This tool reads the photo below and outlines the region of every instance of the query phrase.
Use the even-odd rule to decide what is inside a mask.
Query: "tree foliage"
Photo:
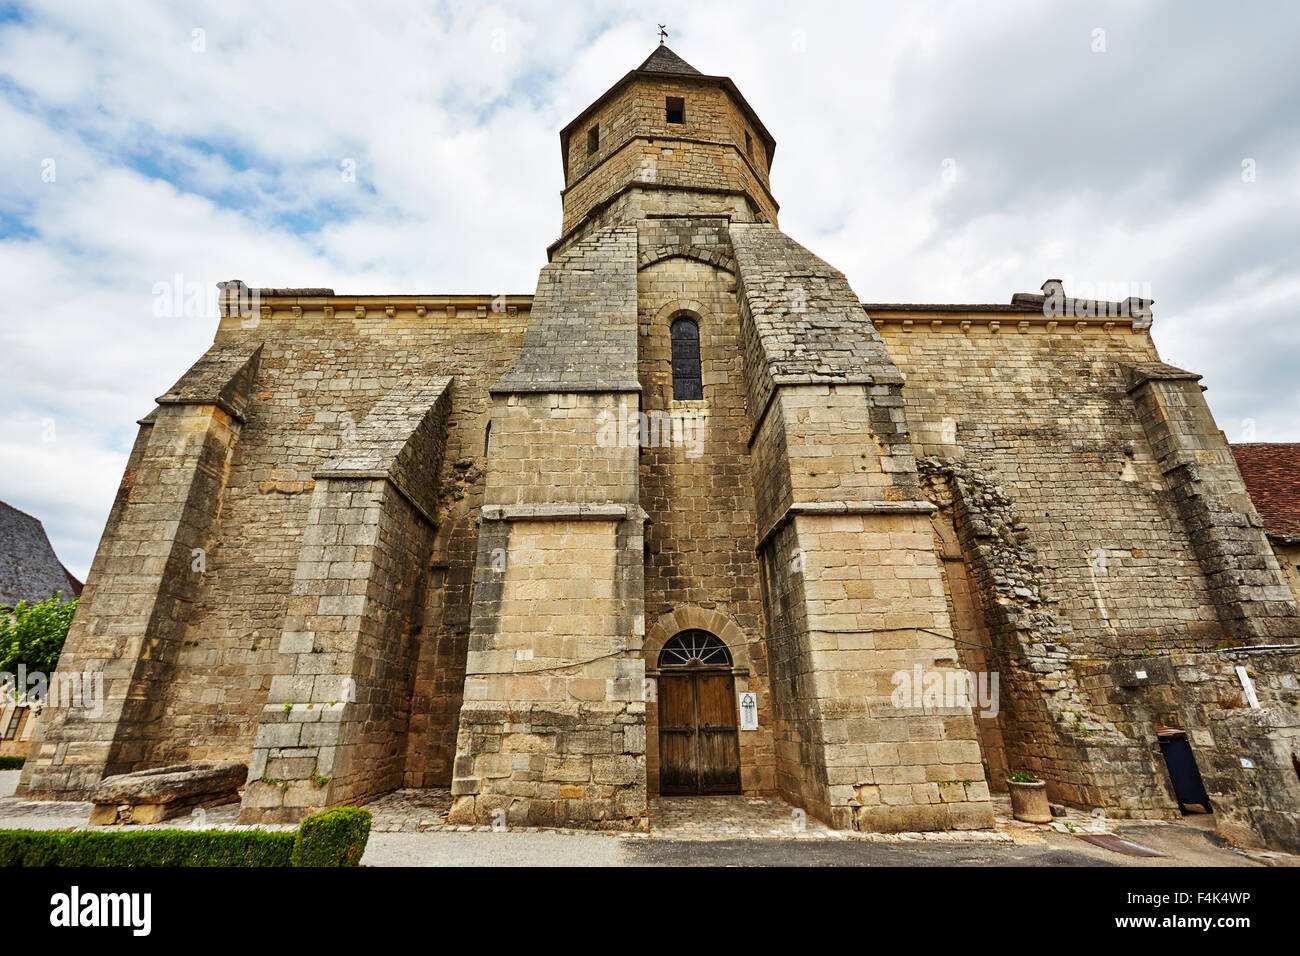
[[[29,672],[39,671],[48,674],[54,672],[78,603],[77,598],[63,604],[57,594],[45,601],[29,605],[21,601],[12,609],[0,608],[0,672],[14,673],[21,662]]]

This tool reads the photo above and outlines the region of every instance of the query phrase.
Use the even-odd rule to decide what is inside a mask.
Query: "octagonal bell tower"
[[[776,142],[729,77],[704,75],[662,44],[641,65],[628,73],[560,132],[564,177],[562,234],[557,247],[595,226],[662,216],[726,216],[733,221],[776,223],[778,205],[769,188],[769,173]]]

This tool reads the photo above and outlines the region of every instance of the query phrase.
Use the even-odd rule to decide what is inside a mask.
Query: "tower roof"
[[[636,68],[636,72],[652,72],[676,74],[688,74],[701,75],[699,71],[681,58],[665,45],[660,44],[642,64]]]
[[[630,71],[561,130],[560,136],[563,169],[567,181],[569,169],[568,146],[570,134],[592,113],[635,77],[647,74],[664,76],[669,75],[698,77],[702,81],[715,82],[727,90],[750,120],[764,145],[768,165],[771,165],[775,149],[775,140],[746,101],[730,78],[702,73],[685,61],[665,45],[661,44],[638,67]]]

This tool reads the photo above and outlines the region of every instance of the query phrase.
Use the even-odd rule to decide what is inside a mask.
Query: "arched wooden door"
[[[736,700],[731,658],[725,646],[718,638],[704,631],[692,630],[677,634],[660,649],[658,704],[660,771],[660,791],[662,795],[740,793],[740,773]]]

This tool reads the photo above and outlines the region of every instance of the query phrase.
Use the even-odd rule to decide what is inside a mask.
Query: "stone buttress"
[[[73,706],[46,706],[20,781],[19,794],[31,799],[82,799],[102,777],[146,768],[152,742],[151,725],[160,717],[164,688],[172,678],[176,657],[190,619],[209,540],[262,351],[259,343],[212,347],[169,391],[157,399],[158,408],[143,420],[54,677],[61,681],[89,674],[102,675],[103,706],[85,706],[91,701],[73,700]]]
[[[360,803],[401,786],[413,673],[435,531],[438,487],[451,403],[452,379],[441,377],[402,385],[376,404],[333,458],[315,471],[316,482],[278,649],[279,666],[260,716],[240,817],[243,822],[296,822],[314,808]]]
[[[903,406],[901,377],[843,275],[767,223],[733,223],[731,234],[739,276],[754,468],[777,714],[777,773],[781,795],[835,826],[886,831],[989,827],[994,822],[974,720],[969,705],[922,708],[917,700],[895,700],[895,676],[956,670],[956,653],[929,521],[933,506],[922,498]]]
[[[514,366],[496,383],[489,441],[485,502],[481,516],[464,697],[460,717],[449,822],[569,825],[626,829],[643,826],[646,810],[644,663],[638,655],[643,637],[643,516],[638,503],[638,449],[635,442],[619,442],[614,424],[622,406],[640,391],[636,373],[636,226],[618,226],[594,232],[570,246],[542,270],[522,353]]]

